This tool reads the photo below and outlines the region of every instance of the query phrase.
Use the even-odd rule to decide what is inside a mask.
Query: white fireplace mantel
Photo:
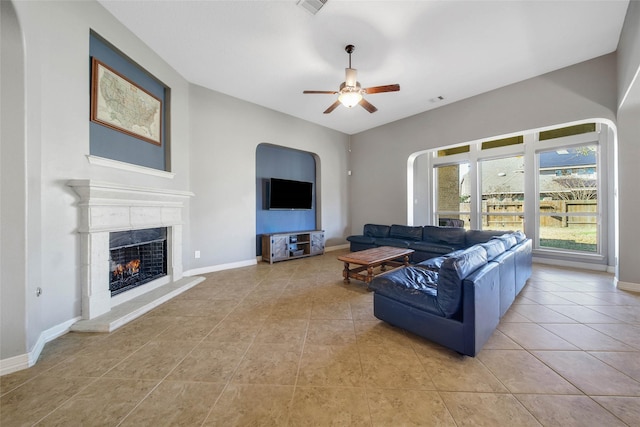
[[[71,180],[67,184],[72,187],[80,197],[79,205],[81,214],[78,232],[120,231],[133,229],[182,225],[182,213],[184,206],[184,201],[193,196],[193,192],[132,186],[92,180]]]
[[[170,285],[179,281],[183,278],[182,255],[182,231],[184,204],[194,193],[187,191],[140,187],[86,179],[88,180],[71,180],[66,183],[80,196],[78,231],[81,237],[82,291],[82,320],[89,320],[107,314],[116,306],[152,291],[163,285]],[[112,298],[109,288],[109,232],[150,228],[168,227],[167,250],[167,276],[161,278]]]

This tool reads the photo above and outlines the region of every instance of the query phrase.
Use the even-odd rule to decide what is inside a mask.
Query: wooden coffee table
[[[387,266],[397,267],[409,265],[409,256],[415,250],[385,246],[350,253],[336,258],[344,263],[343,275],[345,283],[350,283],[350,278],[357,279],[369,284],[374,277],[374,268],[381,266],[381,271],[385,272]],[[401,257],[403,258],[403,262],[393,261]],[[350,269],[350,264],[354,264],[358,266]],[[366,270],[366,274],[360,273]]]

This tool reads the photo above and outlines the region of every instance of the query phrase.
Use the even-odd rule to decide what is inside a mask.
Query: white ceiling
[[[190,82],[349,134],[365,130],[615,51],[629,0],[579,1],[482,1],[398,1],[357,1],[331,0],[314,16],[296,4],[298,0],[260,1],[99,0],[101,4]],[[341,106],[326,116],[323,111],[335,101],[335,95],[303,95],[302,90],[337,90],[344,77],[344,68],[348,66],[347,43],[356,45],[351,62],[363,87],[400,83],[401,92],[367,95],[366,99],[380,109],[372,115],[358,105],[351,110]],[[434,103],[429,100],[442,95],[445,101]]]

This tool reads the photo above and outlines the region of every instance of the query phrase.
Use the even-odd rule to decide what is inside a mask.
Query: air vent
[[[328,0],[299,0],[297,4],[309,12],[314,15],[325,5]]]

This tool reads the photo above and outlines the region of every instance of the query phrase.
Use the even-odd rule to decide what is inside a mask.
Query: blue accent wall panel
[[[256,150],[256,229],[257,233],[256,240],[257,256],[262,255],[261,240],[261,234],[283,232],[316,230],[316,165],[314,156],[310,153],[283,147],[266,144],[260,144]],[[313,197],[312,210],[268,210],[267,183],[270,178],[277,178],[309,182],[313,182]]]
[[[166,170],[165,152],[166,134],[166,106],[165,86],[129,60],[113,49],[96,35],[90,34],[90,57],[95,57],[157,97],[162,100],[162,144],[159,146],[90,121],[90,154],[111,159],[161,170]],[[90,106],[88,106],[87,115],[89,117]],[[91,67],[91,58],[89,58],[89,67]]]

